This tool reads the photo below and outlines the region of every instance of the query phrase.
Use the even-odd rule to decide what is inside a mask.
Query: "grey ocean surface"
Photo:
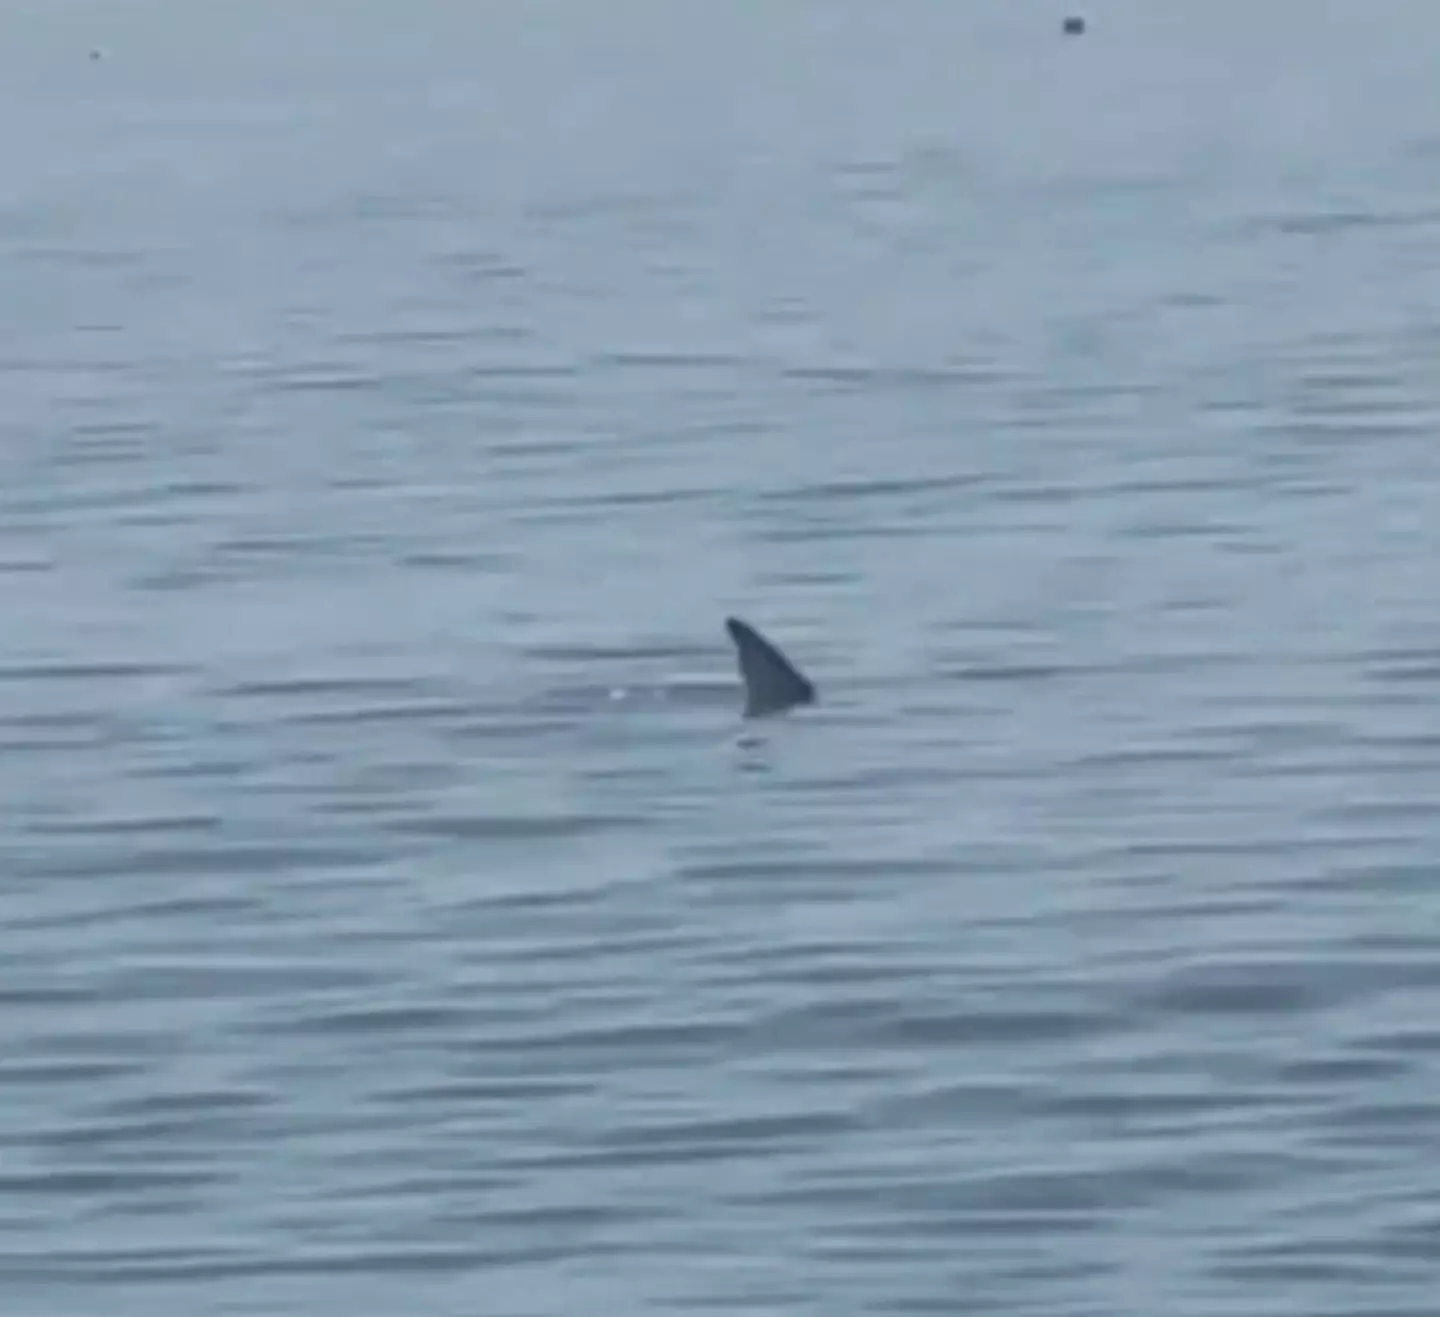
[[[0,1309],[9,1317],[666,1313],[1433,1317],[1440,1261],[1440,4],[1096,3],[1083,40],[1060,37],[1061,9],[1037,3],[265,3],[67,2],[10,8],[0,55],[0,1003]],[[756,622],[818,683],[819,707],[746,729],[723,616]]]

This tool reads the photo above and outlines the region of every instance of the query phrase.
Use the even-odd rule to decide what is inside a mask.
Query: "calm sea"
[[[1075,40],[1057,3],[780,3],[66,0],[9,8],[0,39],[0,1303],[6,1317],[720,1317],[1432,1317],[1440,1281],[1440,5],[1096,0]],[[819,684],[818,708],[744,730],[725,614],[758,624]]]

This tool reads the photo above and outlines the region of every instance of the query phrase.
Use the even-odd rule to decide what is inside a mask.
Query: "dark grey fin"
[[[745,688],[744,717],[751,718],[782,712],[796,706],[811,704],[817,700],[815,688],[774,645],[745,622],[735,617],[726,617],[725,626],[736,647],[739,669]]]

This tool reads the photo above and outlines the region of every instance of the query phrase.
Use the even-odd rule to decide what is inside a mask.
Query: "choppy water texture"
[[[1433,84],[1440,6],[1098,3],[1079,41],[1044,4],[378,4],[75,4],[10,13],[0,56],[0,361],[0,1308],[19,1317],[660,1314],[1430,1317],[1440,1279],[1440,433],[1440,126]],[[764,627],[820,685],[820,707],[742,736],[725,613]]]

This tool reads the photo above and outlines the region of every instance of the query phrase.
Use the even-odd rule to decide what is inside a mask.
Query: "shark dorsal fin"
[[[724,624],[737,650],[738,665],[745,689],[744,717],[751,718],[782,712],[796,706],[815,703],[816,689],[774,645],[748,624],[736,617],[727,617]]]

